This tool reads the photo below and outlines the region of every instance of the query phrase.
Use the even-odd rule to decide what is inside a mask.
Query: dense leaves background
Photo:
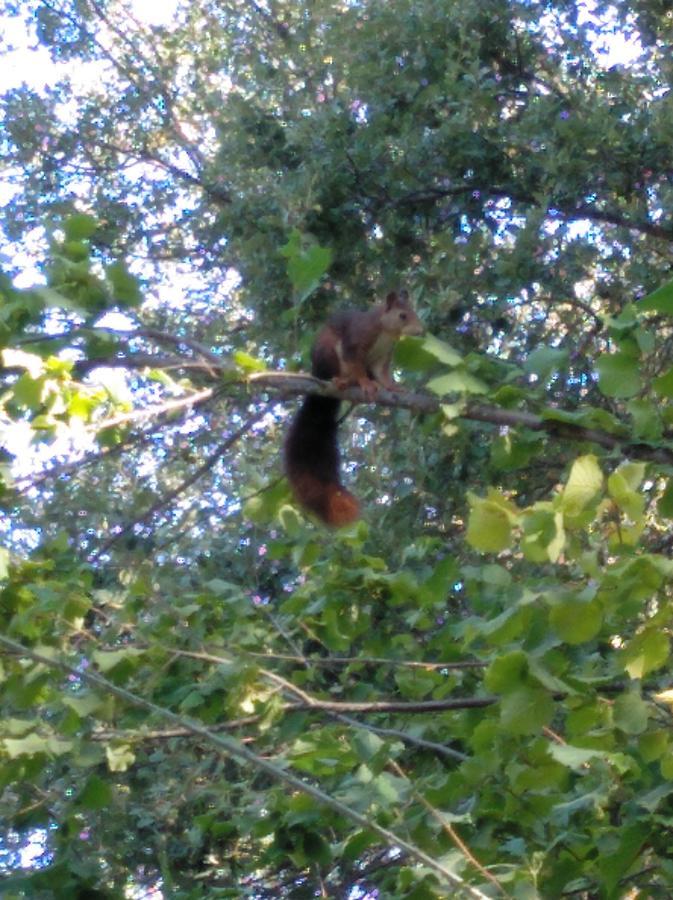
[[[673,879],[670,845],[673,786],[669,669],[672,602],[673,418],[672,265],[673,17],[666,3],[433,2],[187,3],[157,26],[121,1],[3,3],[7,23],[23,22],[54,64],[48,85],[12,87],[2,95],[1,333],[2,535],[0,554],[0,882],[4,897],[117,896],[160,889],[166,897],[668,897]],[[409,394],[354,408],[341,427],[347,478],[363,501],[363,520],[351,529],[328,534],[294,509],[278,462],[283,436],[316,328],[333,307],[366,304],[399,284],[409,288],[430,337],[402,343],[397,358]],[[611,64],[606,54],[621,39],[641,50],[628,65]],[[38,840],[44,852],[26,868],[26,846]],[[11,60],[10,27],[1,50]]]

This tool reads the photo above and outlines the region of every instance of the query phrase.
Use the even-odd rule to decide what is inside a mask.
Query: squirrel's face
[[[385,331],[398,337],[405,336],[418,336],[423,334],[424,330],[422,323],[409,303],[407,291],[402,291],[398,294],[392,291],[386,298],[386,308],[381,321],[382,326]]]
[[[409,308],[396,310],[399,324],[399,331],[400,335],[419,336],[423,334],[424,328],[420,320],[414,310]]]

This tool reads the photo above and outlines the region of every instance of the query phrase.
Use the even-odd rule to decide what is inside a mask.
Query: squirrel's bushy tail
[[[306,396],[291,425],[286,439],[284,451],[285,469],[291,486],[298,501],[328,525],[338,527],[351,523],[359,517],[359,504],[356,498],[341,485],[339,474],[339,453],[337,440],[339,399],[319,396]]]

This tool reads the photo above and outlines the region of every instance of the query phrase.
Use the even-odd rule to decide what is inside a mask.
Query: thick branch
[[[476,402],[469,402],[459,416],[464,419],[482,422],[502,427],[524,428],[546,434],[556,439],[594,443],[607,449],[617,451],[625,457],[673,466],[673,446],[667,445],[658,446],[630,441],[627,437],[569,422],[564,422],[523,410],[508,409]],[[250,375],[249,380],[254,384],[279,390],[285,397],[309,393],[341,398],[356,403],[366,404],[371,402],[358,387],[342,391],[309,375],[277,373],[261,373]],[[435,413],[440,410],[441,400],[427,393],[395,392],[380,390],[375,401],[377,405],[407,409],[422,413]]]

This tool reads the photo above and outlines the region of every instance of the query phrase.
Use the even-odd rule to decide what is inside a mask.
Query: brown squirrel
[[[343,311],[332,316],[318,334],[312,349],[312,375],[324,380],[332,379],[339,390],[355,385],[360,387],[369,400],[374,398],[380,386],[393,392],[399,388],[390,375],[390,366],[395,342],[403,335],[419,335],[423,333],[423,326],[410,304],[407,291],[389,292],[385,301],[366,311]],[[339,452],[337,440],[339,402],[337,398],[309,395],[304,400],[291,425],[285,443],[285,469],[295,496],[299,503],[330,526],[339,527],[355,521],[359,515],[359,502],[341,483],[339,475]]]

